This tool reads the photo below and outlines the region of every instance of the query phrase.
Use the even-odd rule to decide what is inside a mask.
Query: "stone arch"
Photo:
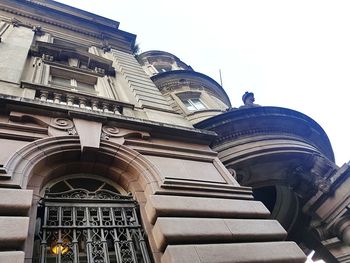
[[[49,181],[65,175],[79,173],[87,173],[106,178],[112,180],[118,184],[125,190],[131,193],[140,206],[141,217],[150,242],[150,245],[153,251],[154,242],[151,230],[151,225],[146,216],[145,207],[147,201],[146,197],[153,193],[159,188],[159,184],[161,180],[160,173],[151,162],[136,151],[128,147],[109,141],[101,140],[99,149],[89,149],[82,151],[80,141],[78,136],[60,136],[41,139],[28,144],[14,154],[7,162],[4,167],[5,170],[12,183],[24,189],[32,189],[34,194],[33,196],[32,207],[29,212],[30,220],[28,235],[25,245],[26,258],[31,259],[33,251],[33,244],[35,229],[36,209],[38,201],[42,198],[40,191]]]
[[[60,136],[41,139],[33,142],[25,146],[12,156],[4,166],[7,174],[11,179],[13,183],[23,188],[40,188],[42,184],[60,174],[65,174],[68,170],[77,172],[77,170],[81,172],[89,171],[102,176],[108,176],[120,181],[122,186],[130,192],[140,191],[144,191],[147,185],[153,183],[160,181],[159,171],[145,158],[139,153],[128,147],[109,141],[101,141],[100,148],[88,150],[82,152],[80,142],[78,136]]]

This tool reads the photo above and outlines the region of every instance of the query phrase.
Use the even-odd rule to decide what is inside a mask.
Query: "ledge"
[[[9,104],[6,106],[17,111],[22,111],[38,114],[52,116],[68,116],[74,114],[82,114],[90,118],[96,118],[118,123],[118,127],[122,128],[126,127],[128,128],[132,127],[141,131],[146,131],[163,138],[170,138],[176,140],[185,141],[207,145],[215,138],[216,134],[215,132],[175,125],[142,119],[109,112],[93,111],[90,109],[83,108],[44,101],[37,99],[31,99],[15,96],[0,94],[0,101],[2,105]],[[121,103],[117,101],[108,100],[116,104]],[[131,104],[124,104],[128,107],[134,106]],[[91,97],[104,100],[104,98]]]
[[[296,139],[307,143],[315,147],[330,160],[334,161],[334,155],[331,144],[327,135],[319,124],[309,117],[299,112],[289,109],[277,107],[253,107],[255,108],[235,109],[224,113],[198,123],[194,127],[201,129],[205,129],[215,131],[219,136],[214,140],[213,145],[215,147],[222,145],[231,141],[235,141],[246,138],[253,138],[254,136],[265,135],[287,135]]]

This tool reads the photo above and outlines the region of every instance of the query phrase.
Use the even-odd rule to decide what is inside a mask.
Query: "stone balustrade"
[[[123,107],[131,108],[135,107],[131,104],[126,103],[96,96],[72,91],[48,86],[35,84],[27,82],[22,82],[21,84],[22,88],[35,89],[35,99],[42,102],[46,102],[59,105],[64,105],[97,112],[101,112],[119,115],[123,113]]]

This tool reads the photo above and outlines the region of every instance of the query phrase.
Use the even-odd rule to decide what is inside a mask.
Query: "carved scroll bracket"
[[[113,140],[118,139],[119,143],[122,141],[119,139],[123,139],[122,143],[124,143],[124,139],[133,138],[140,138],[146,140],[150,138],[150,134],[148,132],[133,130],[126,129],[113,126],[109,125],[106,125],[102,127],[102,131],[101,138],[105,140]]]
[[[60,131],[64,131],[69,135],[76,135],[76,130],[73,121],[67,118],[62,117],[56,118],[54,118],[46,116],[36,115],[18,112],[12,111],[9,116],[11,121],[21,124],[25,127],[31,127],[31,124],[34,124],[46,129],[46,135],[47,133],[47,129],[54,129]],[[53,135],[55,134],[54,132]]]

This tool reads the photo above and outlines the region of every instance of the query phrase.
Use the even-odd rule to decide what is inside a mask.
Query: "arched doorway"
[[[119,186],[110,181],[91,175],[80,174],[71,175],[49,182],[43,189],[42,198],[39,202],[37,214],[36,232],[34,245],[33,262],[44,263],[56,262],[61,263],[94,263],[151,262],[147,250],[147,245],[144,232],[141,225],[137,202]]]

